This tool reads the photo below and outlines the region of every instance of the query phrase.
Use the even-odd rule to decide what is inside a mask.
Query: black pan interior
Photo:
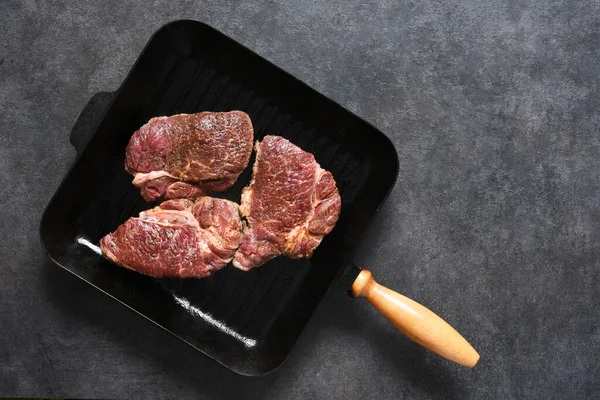
[[[398,169],[397,154],[391,142],[378,130],[270,63],[208,26],[194,21],[177,21],[162,28],[154,35],[116,95],[89,142],[85,147],[46,210],[41,225],[42,242],[49,256],[58,264],[126,305],[226,366],[241,374],[258,375],[271,371],[283,362],[318,303],[350,255],[360,236],[394,184]],[[113,265],[93,250],[99,239],[130,217],[152,206],[142,200],[123,167],[125,147],[132,133],[151,117],[203,111],[243,110],[251,116],[257,140],[268,134],[281,135],[313,154],[322,167],[332,172],[340,190],[343,204],[340,219],[335,229],[322,243],[311,260],[275,259],[264,266],[245,273],[230,267],[202,280],[161,280],[149,278]],[[250,179],[249,167],[231,190],[218,195],[239,202],[240,192]]]

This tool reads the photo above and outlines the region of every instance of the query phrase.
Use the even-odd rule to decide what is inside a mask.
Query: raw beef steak
[[[105,236],[100,242],[103,253],[108,259],[124,267],[152,277],[203,278],[224,267],[231,260],[241,241],[242,235],[242,224],[237,204],[226,200],[207,197],[201,197],[194,202],[182,199],[165,201],[157,207],[140,213],[139,217],[129,219],[114,232]]]
[[[127,171],[134,176],[133,184],[140,188],[142,197],[147,201],[152,201],[162,197],[169,199],[184,198],[195,198],[211,192],[223,191],[231,187],[247,165],[252,151],[253,135],[253,127],[249,116],[240,110],[229,112],[203,112],[195,114],[181,114],[168,117],[154,117],[133,134],[127,147],[125,167]]]
[[[284,138],[277,136],[266,136],[256,147],[256,159],[253,169],[253,177],[250,185],[243,190],[242,195],[241,214],[247,218],[247,224],[244,228],[244,236],[233,262],[235,267],[245,270],[258,266],[279,255],[283,255],[293,258],[310,257],[325,235],[331,231],[337,221],[341,207],[341,199],[332,174],[322,169],[316,161],[313,155],[302,150]]]

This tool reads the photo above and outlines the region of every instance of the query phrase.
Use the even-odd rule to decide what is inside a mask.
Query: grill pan
[[[40,231],[43,247],[54,262],[232,370],[245,375],[259,375],[272,371],[284,361],[319,302],[335,279],[348,281],[349,287],[361,272],[348,262],[360,236],[394,185],[398,171],[397,153],[389,139],[380,131],[290,75],[209,26],[195,21],[182,20],[167,24],[154,34],[88,139],[74,128],[71,140],[77,151],[77,159],[42,216]],[[150,278],[111,264],[98,253],[98,240],[130,217],[154,205],[143,201],[124,169],[124,150],[132,133],[152,117],[182,113],[241,110],[251,115],[257,141],[267,134],[280,135],[313,154],[322,167],[332,172],[342,196],[342,211],[338,223],[309,260],[293,260],[281,257],[248,272],[229,267],[205,279],[170,280]],[[232,188],[218,196],[239,202],[241,189],[250,181],[251,168],[247,168]],[[377,295],[354,292],[355,296],[365,296],[375,304]]]

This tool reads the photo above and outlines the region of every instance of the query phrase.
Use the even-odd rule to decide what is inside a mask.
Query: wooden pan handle
[[[399,330],[414,341],[429,350],[449,360],[464,366],[471,368],[478,362],[480,356],[470,344],[453,328],[436,314],[420,304],[377,283],[372,276],[371,272],[363,269],[352,285],[351,292],[353,297],[365,298]]]

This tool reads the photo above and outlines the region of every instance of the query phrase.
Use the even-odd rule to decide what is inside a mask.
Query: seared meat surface
[[[209,197],[200,197],[194,202],[182,199],[165,201],[153,209],[141,212],[139,217],[132,217],[111,233],[102,238],[100,242],[103,253],[108,259],[124,267],[152,277],[203,278],[224,267],[233,257],[240,244],[242,236],[242,224],[237,203]]]
[[[332,174],[320,167],[312,154],[304,151],[284,138],[277,136],[266,136],[256,147],[256,159],[253,169],[253,177],[250,185],[243,190],[240,211],[247,220],[242,241],[233,261],[234,266],[243,270],[247,270],[260,265],[279,255],[295,258],[310,257],[325,235],[333,229],[338,219],[341,207],[341,199]]]
[[[147,201],[153,201],[160,198],[174,199],[181,198],[195,198],[213,192],[223,191],[232,186],[249,161],[251,153],[254,133],[252,124],[248,115],[240,110],[229,112],[203,112],[195,114],[182,114],[166,117],[153,118],[133,134],[127,147],[125,167],[130,174],[134,175],[133,184],[140,188],[141,195]]]

